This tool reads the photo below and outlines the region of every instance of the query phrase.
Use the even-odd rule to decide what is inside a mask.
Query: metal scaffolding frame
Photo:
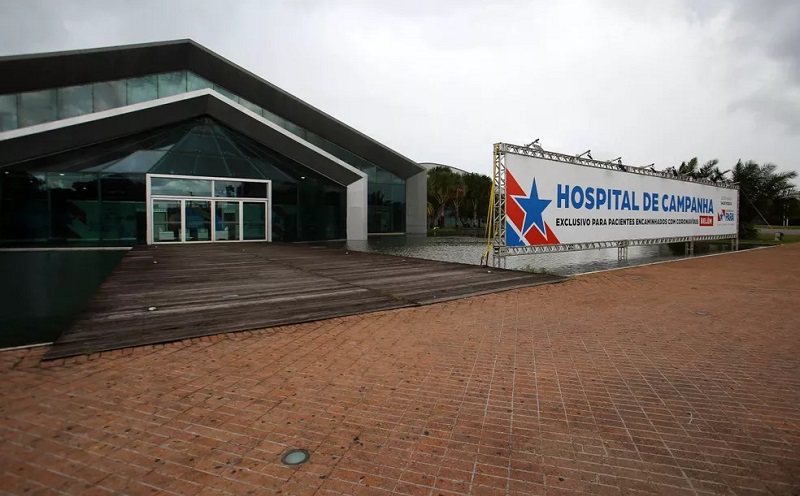
[[[694,255],[694,242],[730,239],[732,251],[738,248],[738,235],[710,235],[654,238],[532,246],[510,247],[506,245],[506,176],[505,157],[507,153],[545,159],[552,161],[599,168],[688,182],[698,183],[738,191],[738,186],[731,183],[717,183],[709,180],[692,178],[687,176],[679,176],[674,173],[653,170],[651,166],[637,167],[624,164],[619,159],[605,162],[579,156],[573,156],[544,150],[534,142],[529,145],[516,145],[505,143],[494,143],[493,160],[494,202],[490,230],[492,246],[492,266],[506,268],[506,256],[563,252],[610,248],[618,248],[618,260],[628,260],[628,247],[686,242],[686,254]],[[738,201],[736,216],[738,220]]]

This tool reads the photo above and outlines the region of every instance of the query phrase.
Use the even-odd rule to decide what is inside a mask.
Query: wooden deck
[[[269,243],[238,243],[168,246],[142,246],[132,249],[121,261],[69,330],[62,334],[44,358],[51,359],[148,344],[160,343],[219,333],[263,328],[375,311],[421,305],[510,289],[560,281],[560,277],[450,263],[310,246]]]

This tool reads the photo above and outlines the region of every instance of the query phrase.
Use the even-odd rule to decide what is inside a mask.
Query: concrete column
[[[355,241],[367,240],[368,224],[367,210],[368,192],[368,181],[366,176],[365,176],[347,186],[347,208],[346,229],[347,239]]]
[[[425,234],[427,231],[427,171],[422,171],[410,177],[406,181],[406,232],[410,234]]]

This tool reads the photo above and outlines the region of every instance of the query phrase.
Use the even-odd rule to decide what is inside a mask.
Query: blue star
[[[515,200],[525,213],[525,217],[522,232],[523,237],[533,225],[536,225],[540,232],[546,236],[546,231],[542,215],[543,212],[552,200],[545,200],[539,198],[538,192],[535,179],[534,178],[531,188],[529,197],[521,196],[513,196]]]

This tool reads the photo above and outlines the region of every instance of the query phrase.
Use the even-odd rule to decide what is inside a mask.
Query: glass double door
[[[268,241],[268,201],[228,200],[201,200],[189,198],[153,198],[151,208],[153,242],[158,243],[181,242],[240,241]]]

